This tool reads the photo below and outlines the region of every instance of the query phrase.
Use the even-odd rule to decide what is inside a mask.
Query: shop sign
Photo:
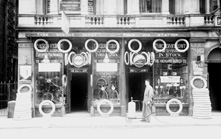
[[[62,12],[62,10],[66,12],[64,13],[80,13],[80,9],[81,11],[80,6],[81,8],[80,0],[62,0],[60,3],[60,9]]]
[[[160,76],[161,82],[162,83],[179,83],[180,81],[180,76]]]
[[[63,57],[62,53],[58,52],[51,52],[47,53],[36,53],[36,57],[38,58],[42,58],[40,59],[45,58],[43,57],[47,54],[50,60],[51,59],[53,58],[53,59],[57,58],[58,59],[62,59]]]
[[[167,46],[165,50],[166,51],[156,53],[156,58],[165,58],[174,57],[172,58],[177,57],[186,57],[187,55],[186,53],[182,53],[178,52],[175,48],[175,44],[167,44]],[[186,44],[180,44],[182,43],[176,45],[178,46],[176,47],[181,48],[186,48]],[[160,44],[158,45],[162,45],[164,44]]]
[[[203,62],[195,61],[192,62],[193,68],[193,75],[203,75],[203,69],[204,65]]]
[[[146,57],[145,59],[144,55],[140,54],[138,54],[134,56],[133,61],[134,65],[139,68],[143,67],[144,66],[146,62]]]
[[[71,68],[71,72],[76,73],[87,73],[88,71],[88,69],[86,68]]]
[[[170,33],[161,33],[153,32],[143,33],[139,32],[127,33],[113,33],[107,32],[109,33],[97,32],[87,32],[71,33],[67,34],[60,32],[29,32],[25,33],[26,37],[92,37],[90,38],[95,37],[113,37],[117,38],[116,37],[120,38],[125,37],[135,37],[133,38],[142,37],[176,37],[182,38],[181,37],[185,38],[186,37],[190,37],[190,35],[191,34],[182,32]]]
[[[132,68],[132,66],[129,70],[130,73],[139,73],[148,72],[148,69],[144,68]]]
[[[82,55],[78,54],[76,55],[72,58],[72,62],[74,66],[75,65],[77,67],[82,67],[84,65],[85,61],[84,57]]]
[[[155,63],[159,63],[172,64],[176,64],[187,63],[187,59],[177,58],[167,58],[161,59],[157,58],[159,59],[155,59]]]

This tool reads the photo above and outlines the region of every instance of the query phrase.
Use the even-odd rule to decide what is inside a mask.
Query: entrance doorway
[[[71,112],[81,111],[85,111],[89,110],[87,108],[87,102],[88,88],[87,90],[88,84],[88,80],[87,73],[74,73],[72,74],[71,87]]]
[[[142,103],[144,94],[145,84],[146,74],[148,73],[129,73],[129,84],[128,88],[129,92],[129,101],[130,101],[132,96],[133,99],[136,103],[136,109],[137,111],[141,111],[142,109]]]
[[[212,104],[212,109],[213,111],[217,111],[221,112],[221,81],[220,83],[221,77],[221,63],[208,63],[209,82],[210,99]]]

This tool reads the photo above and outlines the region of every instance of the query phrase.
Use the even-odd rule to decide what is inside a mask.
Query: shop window
[[[153,87],[155,91],[155,95],[154,100],[156,105],[163,105],[167,103],[167,101],[173,98],[179,99],[183,104],[188,102],[188,94],[187,90],[188,86],[188,73],[187,56],[187,52],[182,52],[182,53],[175,50],[174,45],[175,44],[167,44],[165,51],[161,52],[155,52],[156,58],[154,66],[154,83]]]
[[[58,46],[56,44],[52,44],[49,46],[50,50],[46,52],[41,52],[35,51],[35,74],[36,72],[35,79],[36,83],[35,100],[35,104],[39,105],[42,101],[46,100],[50,100],[51,101],[55,104],[60,105],[65,102],[66,92],[65,94],[65,89],[62,85],[63,67],[63,53],[59,52],[56,46]],[[42,44],[38,44],[36,45],[40,45]]]
[[[113,104],[118,105],[120,104],[120,100],[119,83],[119,62],[120,60],[119,51],[117,52],[112,54],[107,51],[105,43],[100,43],[99,46],[98,50],[95,52],[94,63],[95,66],[94,71],[93,81],[94,85],[93,96],[93,105],[97,105],[101,100],[106,99],[107,99],[113,103]],[[116,50],[117,46],[117,44],[115,44],[114,42],[109,44],[109,50]]]
[[[139,3],[140,7],[140,13],[161,13],[162,9],[162,0],[142,0],[138,1],[141,3]]]

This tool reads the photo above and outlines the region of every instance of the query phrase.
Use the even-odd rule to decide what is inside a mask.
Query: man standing
[[[142,115],[143,117],[142,121],[146,122],[150,122],[150,118],[152,106],[152,99],[154,95],[153,89],[151,85],[150,84],[149,80],[147,80],[149,79],[145,80],[145,85],[146,85],[144,93],[143,105],[142,110]]]

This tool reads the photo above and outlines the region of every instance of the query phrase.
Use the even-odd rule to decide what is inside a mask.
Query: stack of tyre
[[[32,110],[31,95],[31,90],[30,90],[27,92],[19,92],[19,88],[18,91],[17,95],[15,108],[14,113],[14,119],[19,120],[31,119],[32,117]]]
[[[211,117],[211,113],[212,109],[209,95],[209,91],[206,87],[205,89],[193,89],[192,95],[193,93],[193,104],[194,102],[193,109],[193,118],[202,119],[210,119]]]

